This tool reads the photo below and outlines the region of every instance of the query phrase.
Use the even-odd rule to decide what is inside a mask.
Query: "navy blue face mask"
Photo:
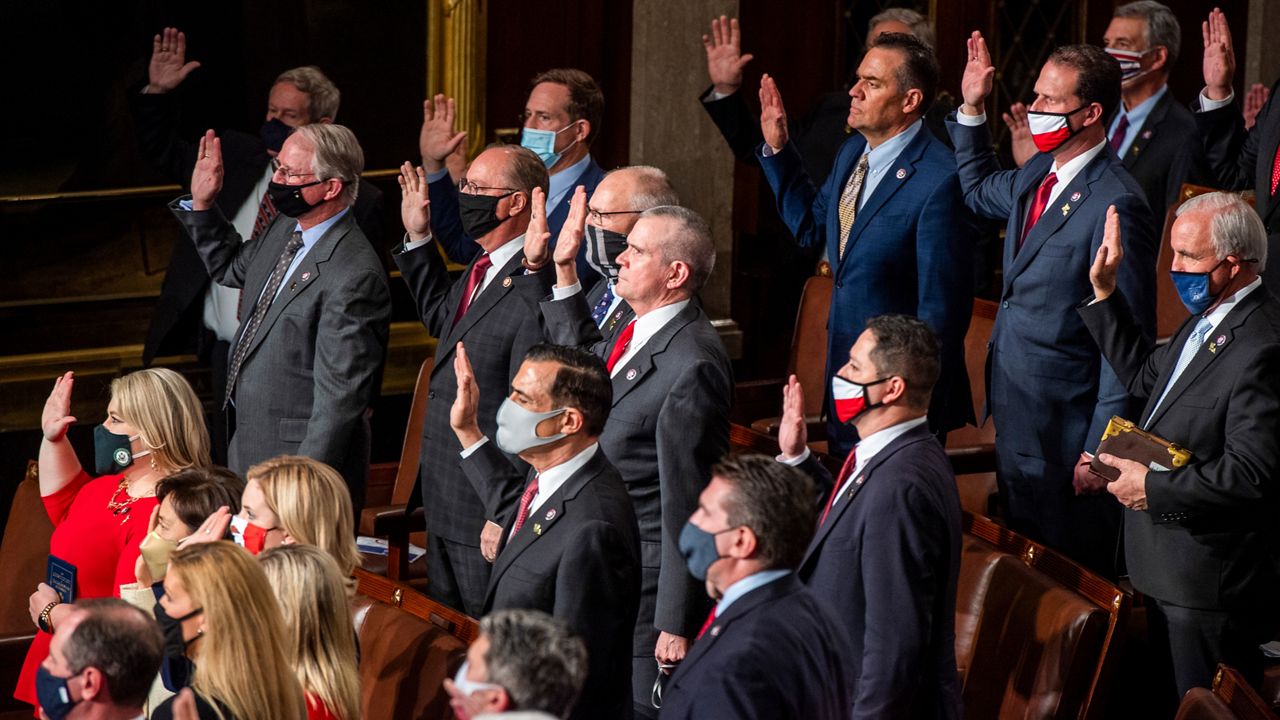
[[[1207,272],[1192,272],[1170,271],[1173,282],[1181,301],[1191,314],[1202,314],[1215,303],[1222,293],[1216,296],[1210,293],[1210,274],[1229,259],[1225,258]],[[1239,260],[1240,264],[1258,262],[1253,259]]]
[[[260,129],[260,136],[267,150],[277,153],[281,151],[284,142],[292,133],[295,129],[287,125],[277,118],[273,118],[262,125]]]
[[[52,720],[62,720],[69,715],[74,708],[80,701],[72,699],[68,681],[80,673],[65,678],[54,676],[42,665],[37,667],[36,686],[36,692],[39,705],[44,714]]]

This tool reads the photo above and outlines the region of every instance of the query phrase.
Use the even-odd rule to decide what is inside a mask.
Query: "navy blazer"
[[[852,695],[852,718],[960,718],[961,692],[955,661],[955,609],[961,545],[961,508],[953,470],[938,440],[922,425],[903,433],[872,458],[846,494],[831,509],[826,521],[819,526],[796,573],[811,591],[836,611],[850,637],[851,657],[846,672]],[[822,487],[830,488],[833,479],[812,455],[801,467]]]
[[[428,185],[428,192],[431,205],[431,223],[433,236],[454,263],[470,263],[481,251],[480,246],[463,230],[458,209],[458,188],[448,174]],[[567,217],[572,196],[572,189],[547,217],[549,231],[551,235],[549,247],[553,251],[560,232]],[[593,157],[589,157],[589,162],[576,184],[585,187],[588,201],[605,174]],[[577,262],[578,274],[583,288],[591,287],[601,276],[585,261],[586,243],[580,249]]]
[[[1112,415],[1128,416],[1132,409],[1124,389],[1075,310],[1077,301],[1093,292],[1087,274],[1102,240],[1108,205],[1115,205],[1119,213],[1125,257],[1117,283],[1132,302],[1145,335],[1154,338],[1155,274],[1160,229],[1151,216],[1142,190],[1107,147],[1089,162],[1046,210],[1018,249],[1027,210],[1053,163],[1052,155],[1040,152],[1018,170],[1002,170],[992,148],[989,124],[968,128],[953,119],[947,122],[955,143],[959,176],[967,205],[981,217],[1007,220],[1000,305],[987,352],[987,413],[995,416],[999,433],[998,448],[1070,468],[1084,451],[1093,451]]]
[[[666,686],[659,718],[701,720],[775,720],[786,718],[817,720],[847,719],[850,697],[844,674],[849,660],[847,646],[842,642],[839,622],[830,608],[803,586],[793,573],[741,596],[696,640]]]
[[[847,355],[869,318],[889,312],[919,317],[937,333],[942,345],[943,369],[930,411],[931,426],[940,430],[955,429],[975,420],[964,358],[964,340],[972,314],[974,223],[962,200],[953,154],[923,126],[914,139],[902,150],[856,216],[843,259],[838,258],[839,198],[867,144],[862,135],[854,134],[841,146],[834,168],[821,188],[814,187],[793,142],[768,158],[759,153],[762,169],[778,200],[779,213],[801,247],[820,247],[824,242],[835,279],[828,324],[827,377],[847,361]],[[852,444],[851,429],[834,421],[829,422],[829,436]],[[827,392],[827,417],[834,417]]]

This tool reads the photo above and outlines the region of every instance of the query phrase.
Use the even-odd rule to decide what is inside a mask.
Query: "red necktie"
[[[1273,167],[1271,177],[1271,193],[1274,197],[1276,195],[1277,187],[1280,186],[1280,150],[1279,148],[1273,162]]]
[[[607,370],[611,373],[618,362],[628,349],[634,333],[635,320],[632,320],[619,334],[611,351],[607,361]]]
[[[695,638],[697,640],[701,638],[713,624],[716,619],[716,606],[713,607],[706,620]]]
[[[531,502],[536,495],[538,490],[538,477],[536,474],[526,488],[521,498],[517,516],[510,535],[513,536],[517,533],[527,519],[529,513]]]
[[[1110,141],[1110,145],[1114,152],[1119,152],[1126,137],[1129,124],[1127,116],[1122,114]]]
[[[465,314],[483,280],[484,276],[488,269],[492,267],[492,260],[487,252],[474,263],[469,275],[466,287],[453,322],[455,326]]]
[[[840,471],[825,507],[818,526],[820,526],[824,523],[841,489],[852,473],[856,465],[856,447],[848,456]]]
[[[1046,177],[1039,188],[1027,216],[1019,243],[1019,250],[1025,241],[1030,231],[1041,216],[1049,201],[1050,194],[1057,181],[1056,173],[1051,172]]]

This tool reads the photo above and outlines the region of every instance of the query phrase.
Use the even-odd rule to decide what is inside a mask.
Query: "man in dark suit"
[[[430,578],[429,595],[476,618],[481,614],[491,567],[479,551],[483,532],[493,542],[502,528],[496,517],[487,516],[485,505],[467,480],[460,465],[458,453],[462,450],[449,426],[449,409],[457,389],[452,357],[458,344],[464,340],[471,349],[476,380],[483,388],[507,388],[528,349],[543,339],[538,314],[513,290],[517,278],[549,291],[550,271],[527,274],[523,249],[533,193],[545,192],[547,173],[543,164],[532,152],[516,146],[494,146],[481,153],[468,170],[459,199],[466,211],[467,228],[483,249],[457,281],[451,281],[438,248],[432,241],[435,221],[423,169],[404,164],[401,175],[402,217],[407,233],[404,245],[392,253],[428,331],[438,339],[423,430],[420,482],[428,536],[427,572]],[[483,432],[491,437],[496,430],[496,414],[503,397],[490,391],[479,401],[478,422]]]
[[[1097,459],[1120,472],[1106,489],[1124,505],[1125,553],[1132,584],[1148,598],[1149,635],[1170,685],[1164,699],[1170,707],[1191,687],[1209,685],[1219,661],[1237,668],[1256,686],[1262,679],[1260,644],[1272,639],[1280,626],[1280,570],[1275,559],[1278,543],[1276,481],[1280,460],[1280,307],[1258,275],[1267,265],[1266,232],[1255,212],[1236,195],[1213,192],[1182,204],[1172,231],[1173,271],[1181,274],[1179,293],[1192,314],[1169,343],[1156,348],[1131,311],[1125,293],[1115,285],[1117,269],[1130,261],[1121,244],[1121,224],[1112,211],[1105,240],[1091,268],[1093,295],[1078,311],[1131,395],[1146,403],[1138,419],[1145,430],[1191,451],[1190,462],[1170,469],[1103,454]]]
[[[1181,30],[1177,18],[1168,7],[1153,0],[1141,0],[1117,7],[1103,39],[1106,52],[1120,61],[1122,73],[1121,103],[1107,125],[1109,144],[1142,190],[1157,226],[1164,222],[1168,207],[1176,203],[1183,183],[1206,183],[1209,177],[1204,150],[1192,113],[1172,96],[1167,85],[1170,72],[1180,52]],[[1010,129],[1015,160],[1021,165],[1038,152],[1028,129],[1025,106],[1017,102],[1003,118]]]
[[[804,171],[797,150],[789,140],[785,110],[773,79],[766,75],[761,81],[761,127],[765,140],[759,151],[761,166],[778,199],[778,210],[801,246],[825,248],[835,281],[831,302],[826,377],[832,376],[870,317],[890,312],[919,316],[932,326],[943,341],[943,377],[930,415],[932,429],[942,435],[975,419],[964,358],[964,341],[972,311],[973,225],[957,181],[954,155],[923,127],[922,113],[931,105],[938,81],[938,66],[931,49],[912,35],[889,33],[875,37],[858,70],[859,79],[850,92],[849,124],[859,131],[841,146],[833,171],[819,190]],[[843,458],[856,440],[852,427],[836,420],[827,396],[828,440],[832,453]]]
[[[847,667],[850,660],[842,626],[830,606],[805,588],[793,572],[811,535],[815,516],[813,483],[801,473],[763,456],[728,457],[714,467],[710,484],[701,493],[697,507],[680,534],[680,547],[689,573],[703,583],[716,603],[688,654],[662,690],[660,718],[696,719],[847,718],[850,701]]]
[[[479,429],[476,416],[480,394],[464,348],[459,347],[454,360],[458,391],[449,418],[462,450],[462,466],[475,491],[486,500],[491,516],[503,518],[503,531],[495,547],[484,549],[493,566],[483,612],[513,608],[542,610],[565,622],[587,644],[589,668],[584,692],[573,718],[631,718],[632,714],[630,650],[640,591],[640,543],[635,513],[621,477],[601,450],[598,440],[608,417],[613,392],[603,361],[585,350],[540,344],[529,351],[511,383],[511,393],[499,411],[496,445]],[[518,456],[532,467],[527,474],[512,466],[503,451]]]
[[[546,70],[534,77],[524,111],[521,145],[534,151],[544,162],[550,174],[547,202],[548,221],[553,245],[568,214],[570,197],[576,187],[583,186],[589,198],[605,175],[590,153],[591,144],[599,134],[603,117],[604,97],[598,85],[585,71],[569,68]],[[446,252],[457,263],[467,262],[479,252],[475,238],[466,232],[457,203],[457,189],[448,174],[445,161],[466,138],[467,132],[454,132],[455,108],[453,99],[438,95],[424,102],[424,120],[420,136],[420,149],[429,184],[434,220],[433,229]],[[581,253],[578,259],[579,273],[589,285],[599,278]]]
[[[705,614],[706,594],[686,573],[674,538],[696,505],[697,496],[710,477],[710,468],[728,449],[728,414],[732,393],[732,372],[721,340],[694,298],[713,270],[715,254],[708,226],[695,212],[677,206],[659,206],[643,213],[627,237],[628,248],[616,259],[620,267],[616,290],[635,312],[635,321],[603,332],[592,320],[576,274],[577,244],[581,243],[587,213],[585,192],[578,189],[554,255],[557,278],[552,299],[539,303],[550,343],[588,346],[605,361],[613,382],[613,402],[608,425],[600,437],[601,447],[621,474],[635,505],[641,538],[642,591],[633,652],[633,687],[638,715],[651,716],[650,695],[659,665],[678,664]],[[535,303],[544,296],[535,290],[524,295]]]
[[[339,107],[340,91],[317,67],[307,66],[287,70],[276,78],[269,94],[265,121],[258,135],[231,130],[221,133],[224,179],[216,204],[244,239],[253,239],[264,230],[275,212],[265,194],[273,171],[270,162],[294,128],[312,122],[333,123]],[[175,243],[144,344],[143,365],[150,366],[159,355],[195,354],[211,368],[213,394],[219,400],[224,394],[230,347],[243,310],[239,291],[213,283],[191,242]],[[185,61],[185,35],[174,28],[167,28],[154,39],[147,86],[129,95],[142,155],[170,181],[187,186],[197,162],[197,143],[181,137],[178,130],[179,98],[177,92],[187,75],[201,63]],[[361,180],[351,214],[376,251],[383,246],[382,191]],[[227,421],[219,409],[209,419],[214,461],[226,465]]]
[[[779,436],[783,462],[799,467],[816,480],[819,488],[828,489],[815,535],[798,567],[797,575],[813,593],[835,609],[851,640],[851,661],[845,670],[852,696],[852,718],[960,718],[961,694],[956,668],[954,619],[961,544],[961,510],[954,474],[943,449],[925,426],[931,390],[939,375],[939,342],[922,321],[898,315],[872,317],[837,374],[839,420],[854,424],[861,439],[834,480],[807,448],[802,389],[793,376],[784,393],[784,411]]]
[[[385,355],[391,306],[385,271],[351,215],[364,155],[352,131],[340,125],[315,123],[300,127],[284,142],[269,193],[279,213],[257,240],[244,241],[216,204],[224,173],[219,140],[211,130],[205,134],[191,181],[191,195],[169,206],[193,241],[209,275],[219,284],[244,290],[244,313],[231,348],[225,397],[217,399],[223,409],[233,408],[228,467],[243,477],[250,466],[278,455],[304,455],[336,468],[346,480],[357,517],[363,504],[371,438],[367,413],[377,392]]]
[[[1257,115],[1253,127],[1246,131],[1239,109],[1235,106],[1232,82],[1235,71],[1235,59],[1230,30],[1225,15],[1215,8],[1205,26],[1203,67],[1205,87],[1198,99],[1198,111],[1194,116],[1204,142],[1209,164],[1217,185],[1230,190],[1255,189],[1256,208],[1268,233],[1268,248],[1273,256],[1280,251],[1280,160],[1280,83],[1273,87],[1269,99]],[[1280,264],[1263,273],[1264,280],[1270,287],[1280,287]]]
[[[962,82],[964,103],[949,126],[955,141],[958,169],[966,204],[982,217],[1007,219],[1002,294],[987,358],[987,410],[996,422],[997,478],[1006,519],[1014,530],[1048,544],[1105,575],[1113,575],[1119,513],[1086,467],[1109,419],[1132,410],[1124,389],[1073,308],[1074,299],[1088,293],[1087,260],[1101,243],[1107,205],[1120,207],[1125,228],[1125,249],[1131,259],[1119,279],[1149,335],[1154,330],[1154,274],[1159,236],[1141,191],[1107,144],[1104,121],[1120,102],[1121,74],[1118,63],[1100,48],[1084,45],[1058,47],[1049,57],[1037,80],[1031,120],[1039,153],[1017,171],[1000,171],[982,104],[991,91],[995,69],[980,32],[968,39],[968,59]]]

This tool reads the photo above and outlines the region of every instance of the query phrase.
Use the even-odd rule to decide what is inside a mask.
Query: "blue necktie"
[[[592,311],[592,319],[598,327],[602,326],[607,314],[609,308],[612,304],[615,297],[613,291],[613,286],[612,282],[608,282],[601,298]]]
[[[1203,343],[1208,333],[1213,327],[1211,322],[1206,318],[1201,318],[1197,323],[1193,332],[1184,346],[1167,384],[1157,403],[1153,406],[1151,416],[1158,410],[1172,388],[1188,366]]]

